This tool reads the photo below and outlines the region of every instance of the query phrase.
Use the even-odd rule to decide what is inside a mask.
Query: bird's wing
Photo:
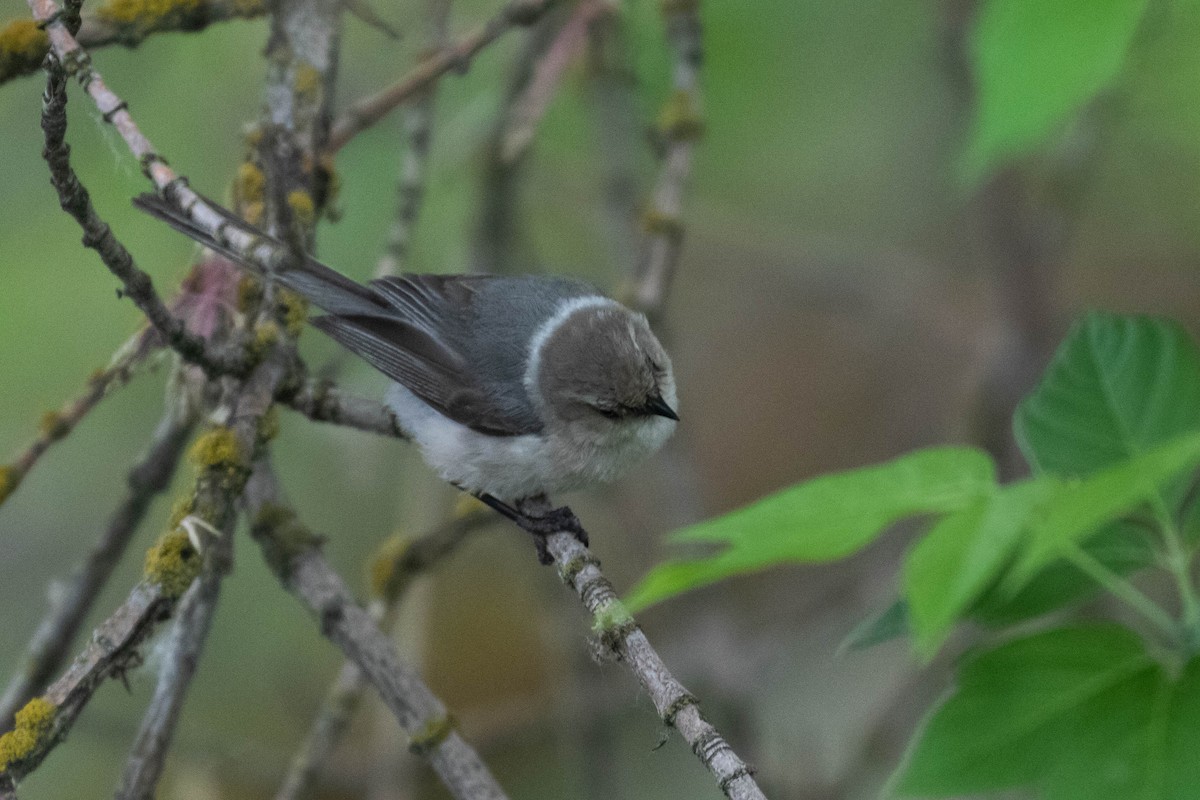
[[[431,335],[422,325],[399,316],[326,315],[312,319],[312,324],[389,377],[405,386],[422,400],[445,416],[478,432],[496,436],[512,436],[539,432],[542,428],[538,420],[495,395],[468,366],[464,357],[445,342]]]

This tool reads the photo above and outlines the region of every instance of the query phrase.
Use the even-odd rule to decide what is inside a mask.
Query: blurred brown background
[[[960,48],[971,4],[766,0],[706,3],[706,131],[686,203],[687,239],[662,331],[677,366],[683,423],[669,449],[616,487],[568,499],[592,532],[593,547],[620,590],[665,556],[662,534],[815,474],[871,463],[932,442],[983,443],[1019,473],[1007,434],[1012,405],[1030,385],[1075,313],[1089,307],[1165,312],[1192,326],[1200,298],[1200,6],[1153,2],[1118,82],[1036,156],[967,187],[954,170],[971,120],[971,86]],[[718,798],[720,793],[677,736],[656,748],[664,731],[622,667],[590,662],[585,615],[519,532],[499,523],[446,562],[407,599],[399,643],[453,710],[514,798]],[[920,670],[901,642],[843,655],[837,646],[858,620],[890,603],[905,532],[899,530],[848,564],[778,569],[695,593],[644,613],[646,633],[752,764],[769,796],[799,800],[875,797],[923,709],[947,684],[940,666]],[[39,414],[74,394],[140,321],[57,204],[39,156],[40,78],[0,86],[0,188],[0,450],[16,452],[33,434]],[[191,695],[161,796],[187,798],[269,796],[340,660],[244,540]],[[68,574],[104,522],[161,403],[165,366],[114,395],[38,467],[0,514],[0,672],[8,675],[46,606],[46,581]],[[239,159],[241,127],[258,110],[265,22],[257,21],[153,38],[136,50],[104,49],[94,61],[160,149],[196,188],[219,197]],[[356,577],[374,546],[397,527],[415,534],[440,519],[453,499],[405,445],[311,424],[285,411],[276,464],[304,520],[330,537],[325,550],[343,574]],[[589,71],[577,64],[553,105],[525,169],[521,198],[528,252],[549,268],[615,287],[627,271],[610,236]],[[441,85],[429,193],[411,266],[427,272],[466,269],[476,223],[483,147],[521,41],[515,34]],[[145,188],[136,166],[86,102],[72,102],[70,137],[77,165],[101,212],[165,291],[185,272],[190,244],[131,209],[127,199]],[[24,800],[108,794],[154,682],[150,668],[103,688],[63,746],[21,787]],[[399,143],[395,120],[360,137],[340,154],[342,222],[320,228],[319,256],[356,278],[369,278],[392,212]],[[417,759],[405,753],[391,717],[372,707],[326,775],[326,797],[442,798]],[[349,19],[339,89],[346,101],[399,76],[420,44],[417,35],[395,43]],[[625,4],[636,52],[639,125],[649,125],[665,95],[667,61],[656,2]],[[113,609],[138,575],[139,553],[158,534],[168,509],[163,501],[96,610]],[[654,171],[649,149],[637,130],[630,144],[640,198]],[[383,380],[355,362],[341,381],[362,395],[379,392]],[[496,4],[470,0],[454,3],[455,31],[486,17]],[[379,12],[404,27],[417,5],[380,2]],[[312,332],[303,345],[319,363],[334,347]],[[27,13],[18,0],[0,0],[0,17]]]

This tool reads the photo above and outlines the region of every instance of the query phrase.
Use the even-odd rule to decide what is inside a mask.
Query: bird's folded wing
[[[424,326],[398,317],[329,315],[311,319],[312,324],[394,380],[405,386],[422,400],[447,417],[480,433],[497,436],[509,436],[537,433],[541,428],[526,416],[513,413],[484,389],[477,376],[470,373],[463,358],[452,349],[425,330]]]

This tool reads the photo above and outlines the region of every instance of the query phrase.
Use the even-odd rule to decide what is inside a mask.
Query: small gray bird
[[[565,529],[583,537],[579,522],[567,507],[536,515],[522,509],[531,500],[612,480],[659,448],[675,429],[677,398],[670,360],[642,314],[635,313],[580,280],[543,276],[422,275],[382,278],[363,286],[309,257],[269,272],[269,276],[328,313],[309,322],[395,381],[385,402],[440,476],[474,495],[534,535],[542,562],[549,563],[544,536]],[[142,195],[133,201],[137,207],[263,277],[268,271],[210,235],[157,195]],[[285,250],[286,246],[209,202],[226,216],[227,223]]]

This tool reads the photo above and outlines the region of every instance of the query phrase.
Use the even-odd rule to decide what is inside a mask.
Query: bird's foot
[[[565,506],[542,510],[548,503],[544,495],[519,501],[515,507],[487,494],[477,494],[478,499],[504,516],[533,537],[540,564],[547,565],[553,563],[553,558],[547,549],[547,537],[553,534],[564,532],[570,533],[583,545],[588,546],[588,537],[578,518],[570,508]],[[530,504],[535,504],[540,507],[538,513],[526,508]]]

